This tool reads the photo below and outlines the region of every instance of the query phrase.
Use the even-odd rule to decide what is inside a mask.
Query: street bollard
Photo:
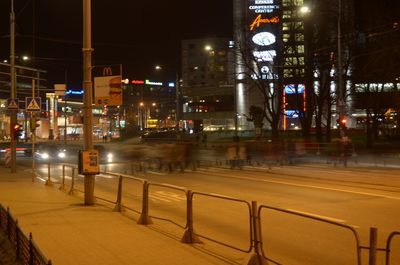
[[[9,168],[10,166],[11,168],[10,162],[11,164],[11,151],[8,147],[6,150],[5,148],[5,167]]]

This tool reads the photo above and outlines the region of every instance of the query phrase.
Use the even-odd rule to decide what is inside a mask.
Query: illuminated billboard
[[[259,67],[258,71],[263,79],[271,79],[276,78],[276,74],[273,73],[274,65],[277,56],[279,55],[277,51],[279,43],[278,42],[281,26],[281,0],[247,0],[247,23],[250,45],[253,56]]]

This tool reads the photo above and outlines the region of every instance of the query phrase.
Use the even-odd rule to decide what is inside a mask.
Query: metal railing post
[[[29,265],[33,265],[34,264],[33,251],[33,244],[32,233],[30,233],[29,236]]]
[[[253,241],[253,245],[254,253],[250,258],[249,263],[248,261],[247,265],[264,265],[268,264],[267,262],[263,257],[260,250],[262,242],[261,233],[260,217],[258,215],[258,208],[257,203],[256,201],[252,201],[252,215],[251,217],[252,221]]]
[[[148,193],[149,185],[147,181],[144,181],[143,184],[142,204],[142,210],[141,215],[137,223],[143,225],[151,224],[153,223],[148,213],[149,211],[149,199],[148,201],[149,195]]]
[[[195,243],[201,243],[201,240],[195,235],[193,227],[193,194],[191,190],[186,191],[187,203],[187,221],[186,230],[181,240],[181,242],[190,244]]]
[[[19,234],[18,221],[17,219],[15,223],[16,223],[15,233],[16,235],[16,260],[18,260],[20,255],[20,245]]]
[[[10,226],[11,221],[10,221],[11,219],[9,207],[7,207],[7,232],[8,239],[11,240],[11,230],[10,232],[11,228],[10,229],[11,224]]]
[[[52,164],[48,163],[48,178],[46,182],[45,181],[45,185],[50,185],[48,186],[52,185],[51,180],[51,165]]]
[[[123,178],[122,175],[119,175],[119,181],[118,186],[117,199],[116,204],[113,210],[114,211],[121,212],[123,210],[122,203],[122,182]]]
[[[72,176],[70,177],[72,177],[71,181],[71,185],[70,190],[68,194],[71,195],[73,195],[74,188],[75,178],[75,169],[76,168],[72,167],[72,174],[71,172]]]
[[[370,230],[370,234],[369,253],[369,265],[376,265],[377,251],[377,243],[378,229],[374,227],[371,227]]]
[[[62,181],[61,185],[59,189],[61,190],[65,190],[65,165],[62,165]]]

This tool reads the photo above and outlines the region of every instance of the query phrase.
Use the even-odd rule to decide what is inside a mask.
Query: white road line
[[[165,173],[163,173],[155,171],[147,170],[146,173],[157,175],[165,175]]]
[[[290,183],[282,181],[265,180],[256,178],[248,177],[241,177],[229,175],[224,175],[220,174],[220,176],[226,177],[229,178],[233,178],[243,180],[252,180],[262,182],[272,183],[291,186],[301,187],[306,188],[319,189],[347,193],[377,197],[385,198],[389,199],[400,200],[400,197],[389,196],[385,195],[371,193],[365,192],[352,191],[348,190],[334,188],[324,187],[312,185],[300,184]],[[211,174],[213,173],[208,173]]]
[[[342,223],[346,223],[346,220],[339,219],[331,217],[321,215],[305,212],[292,209],[285,209],[287,210],[296,213],[307,215],[313,217],[324,219],[335,222]]]
[[[170,200],[156,196],[156,195],[149,194],[149,198],[153,199],[153,201],[156,200],[154,201],[160,200],[158,201],[171,202]]]
[[[48,180],[46,179],[45,179],[39,176],[36,177],[43,182],[46,182]]]

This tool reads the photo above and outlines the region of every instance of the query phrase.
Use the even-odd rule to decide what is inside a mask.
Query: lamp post
[[[14,2],[15,1],[11,0],[10,24],[10,65],[11,83],[10,81],[11,87],[11,98],[14,99],[16,98],[16,81],[15,58],[15,19],[14,6]],[[11,173],[16,173],[16,142],[17,140],[15,135],[13,132],[14,127],[17,122],[17,110],[12,109],[10,112],[10,121],[11,151]]]
[[[180,82],[178,73],[176,73],[175,89],[176,105],[175,117],[176,127],[177,131],[179,129],[180,113]]]
[[[341,18],[342,0],[338,0],[338,10],[337,27],[337,31],[338,37],[337,35],[338,56],[337,54],[338,62],[338,97],[337,102],[339,117],[339,125],[340,135],[341,137],[345,137],[345,125],[344,118],[345,112],[344,91],[343,69],[342,57],[341,34]]]
[[[177,130],[179,129],[180,113],[180,81],[178,72],[176,72],[175,77],[175,99],[176,103],[175,110],[175,125]],[[159,65],[154,66],[155,70],[159,71],[163,69],[163,67]]]
[[[346,136],[345,133],[346,126],[345,123],[345,97],[344,80],[343,76],[342,47],[341,18],[342,20],[342,0],[338,0],[337,23],[337,81],[337,99],[336,106],[338,114],[339,129],[340,135],[342,138]],[[307,14],[311,12],[310,8],[306,6],[302,6],[299,11],[303,14]]]

